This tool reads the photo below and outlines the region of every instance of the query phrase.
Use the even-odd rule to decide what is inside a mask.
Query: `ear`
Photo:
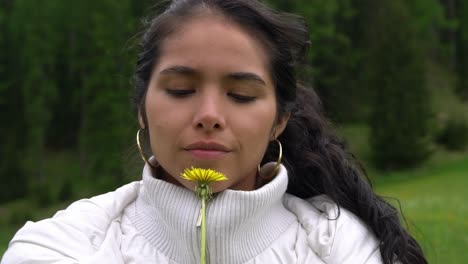
[[[285,129],[291,115],[291,113],[289,112],[279,117],[276,123],[273,128],[271,138],[269,139],[273,140],[275,139],[280,135],[281,135],[284,130]]]
[[[143,120],[142,113],[141,115],[141,110],[139,110],[138,113],[138,119],[140,126],[140,128],[144,129],[145,128],[145,124]]]

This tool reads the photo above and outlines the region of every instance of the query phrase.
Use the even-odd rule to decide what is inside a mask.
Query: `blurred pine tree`
[[[54,0],[44,2],[39,5],[31,5],[30,1],[24,0],[12,1],[8,26],[8,37],[11,44],[9,54],[12,63],[8,65],[12,74],[8,79],[14,83],[14,89],[19,90],[23,116],[18,116],[18,122],[24,121],[24,135],[21,139],[24,143],[24,151],[21,155],[22,166],[28,178],[28,184],[32,185],[42,183],[47,180],[44,171],[45,143],[46,134],[52,115],[51,106],[57,98],[56,67],[56,59],[55,54],[58,40],[60,36],[57,32],[57,27],[60,22],[57,19],[57,8],[60,1]]]
[[[1,122],[0,129],[0,180],[1,184],[0,193],[0,203],[25,195],[27,191],[27,180],[24,172],[22,168],[22,152],[24,147],[25,133],[23,113],[22,95],[15,82],[11,77],[15,75],[16,62],[11,41],[9,38],[9,23],[11,11],[11,1],[0,0],[0,118]]]
[[[457,94],[464,100],[468,101],[468,2],[461,0],[456,0],[456,15],[458,23],[458,27],[456,35],[456,43],[455,47],[456,59],[457,83],[456,90]]]
[[[383,0],[373,2],[373,12],[369,26],[368,36],[369,50],[368,62],[366,70],[369,86],[373,91],[373,110],[371,118],[371,132],[370,141],[374,160],[377,167],[385,169],[396,169],[419,165],[423,161],[430,155],[429,142],[430,97],[425,81],[424,55],[415,32],[414,23],[409,13],[408,7],[403,0]]]
[[[90,0],[85,0],[88,4],[86,15],[87,19],[84,40],[86,40],[86,49],[79,55],[84,66],[80,68],[81,76],[80,112],[81,116],[79,135],[79,149],[85,177],[96,180],[105,187],[116,186],[122,183],[123,175],[123,151],[133,143],[134,134],[137,129],[136,115],[131,111],[130,99],[131,85],[130,81],[133,67],[133,56],[126,46],[127,41],[134,33],[136,27],[130,0],[125,0],[117,2],[112,0],[103,0],[98,2]]]

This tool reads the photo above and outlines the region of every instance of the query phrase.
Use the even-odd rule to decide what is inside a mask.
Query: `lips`
[[[203,142],[199,141],[201,142],[196,142],[191,144],[183,149],[191,153],[194,158],[201,159],[216,159],[220,158],[230,152],[232,151],[227,147],[221,144],[214,142]]]
[[[231,151],[227,147],[221,144],[214,142],[195,142],[184,148],[187,150],[214,150],[227,152]]]

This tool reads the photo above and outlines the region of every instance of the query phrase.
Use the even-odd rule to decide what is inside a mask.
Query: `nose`
[[[205,131],[222,130],[225,126],[225,118],[224,114],[221,100],[218,96],[211,93],[206,94],[202,95],[194,114],[193,124],[196,129],[201,129]]]

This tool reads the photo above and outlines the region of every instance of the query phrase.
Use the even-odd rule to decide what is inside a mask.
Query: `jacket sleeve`
[[[36,222],[29,222],[16,233],[2,259],[0,264],[41,263],[81,263],[119,263],[118,259],[112,259],[117,254],[106,251],[118,248],[119,238],[117,232],[121,213],[126,206],[137,197],[139,183],[135,182],[126,185],[112,192],[91,198],[75,202],[65,210],[57,212],[52,218]]]
[[[356,216],[345,209],[340,208],[340,216],[327,228],[333,229],[334,237],[329,239],[331,243],[328,251],[329,255],[326,257],[327,263],[334,264],[356,263],[371,264],[379,264],[383,263],[381,257],[379,246],[379,242],[372,231]]]
[[[338,215],[338,206],[325,196],[318,196],[308,200],[304,200],[291,196],[288,199],[287,205],[297,216],[299,221],[306,231],[308,243],[314,252],[327,264],[379,264],[383,263],[381,257],[378,240],[370,229],[355,215],[341,207]]]

